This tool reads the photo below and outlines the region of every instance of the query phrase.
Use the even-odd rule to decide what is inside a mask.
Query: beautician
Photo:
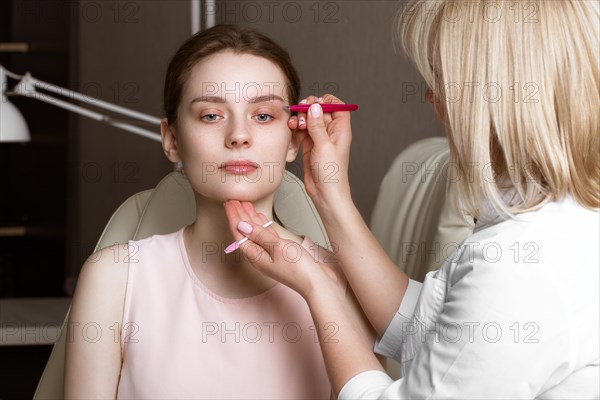
[[[366,226],[352,201],[347,175],[351,137],[349,112],[323,113],[319,104],[312,105],[308,113],[293,117],[289,124],[301,134],[306,188],[319,212],[331,241],[337,245],[336,257],[363,309],[380,338],[374,351],[401,362],[402,378],[393,382],[353,325],[332,276],[305,251],[300,260],[292,263],[283,251],[289,242],[278,237],[274,230],[260,227],[263,217],[238,204],[236,213],[227,213],[236,237],[250,237],[241,249],[259,270],[296,290],[307,300],[320,335],[320,341],[332,386],[341,399],[382,398],[502,399],[527,398],[559,399],[600,398],[599,326],[600,134],[600,6],[596,0],[526,1],[420,1],[408,4],[399,20],[399,36],[403,47],[431,89],[428,94],[447,131],[453,161],[459,168],[460,205],[477,220],[476,230],[438,270],[428,274],[422,284],[410,279],[392,262]],[[333,161],[340,167],[336,183],[319,181],[319,169]],[[469,96],[444,96],[444,90],[464,82],[478,89]],[[503,91],[492,101],[479,90],[493,84]],[[306,102],[341,102],[331,95],[320,99],[308,98]],[[501,12],[491,19],[488,11],[491,5]],[[490,164],[494,171],[493,181],[484,171]],[[529,11],[516,19],[514,9]],[[398,134],[402,134],[402,121],[398,121]],[[495,248],[494,257],[485,249]]]

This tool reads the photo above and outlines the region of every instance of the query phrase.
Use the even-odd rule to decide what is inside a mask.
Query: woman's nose
[[[231,128],[226,138],[226,146],[230,148],[246,147],[250,146],[252,142],[252,138],[250,132],[244,124],[236,123]]]

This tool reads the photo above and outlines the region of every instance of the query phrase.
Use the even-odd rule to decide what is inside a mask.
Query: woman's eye
[[[256,117],[257,121],[262,122],[266,122],[270,121],[273,117],[271,115],[262,113],[264,114],[257,114]]]
[[[220,116],[216,114],[206,114],[201,117],[202,120],[209,122],[214,122],[218,120],[219,120]]]

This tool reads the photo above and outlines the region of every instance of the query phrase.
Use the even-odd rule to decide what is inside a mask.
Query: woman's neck
[[[209,289],[218,295],[227,298],[242,298],[257,295],[269,289],[275,285],[275,281],[265,276],[252,267],[249,262],[245,260],[239,250],[229,254],[224,254],[224,249],[235,240],[231,233],[222,203],[208,200],[196,195],[196,221],[184,229],[184,242],[192,269],[200,281]],[[272,199],[268,199],[254,203],[256,211],[262,213],[268,218],[272,219]]]

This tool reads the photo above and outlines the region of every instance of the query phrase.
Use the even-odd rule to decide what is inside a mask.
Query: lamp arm
[[[132,110],[119,106],[67,89],[42,81],[37,80],[27,73],[23,76],[15,74],[7,70],[0,66],[0,71],[15,80],[20,80],[12,93],[26,97],[34,98],[79,114],[98,121],[104,122],[108,124],[156,141],[161,142],[161,136],[156,133],[125,122],[119,122],[110,117],[77,105],[37,91],[36,87],[88,104],[128,116],[132,118],[156,125],[160,125],[162,119],[143,113]]]
[[[25,75],[15,89],[16,92],[27,91],[35,90],[35,87],[67,97],[101,108],[105,109],[156,125],[160,125],[161,119],[144,113],[132,110],[89,96],[67,89],[33,78],[28,72]]]
[[[116,121],[109,116],[105,115],[99,113],[48,95],[40,93],[34,90],[29,90],[17,92],[22,96],[36,99],[68,110],[98,121],[104,122],[108,124],[131,132],[159,142],[161,142],[161,136],[158,134],[131,124]]]

